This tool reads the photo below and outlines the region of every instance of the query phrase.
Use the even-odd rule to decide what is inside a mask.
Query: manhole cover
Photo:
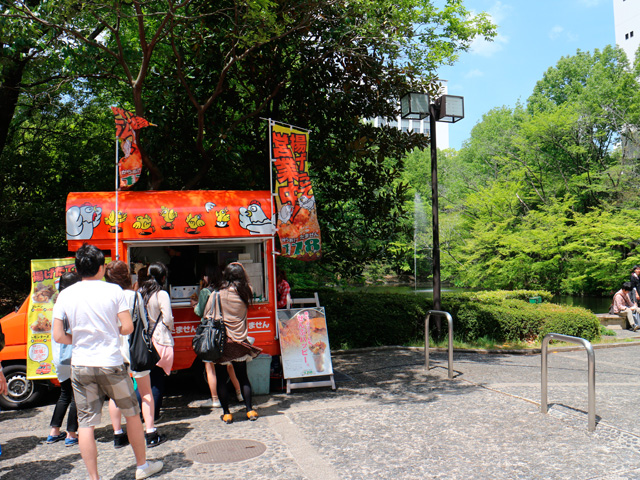
[[[266,444],[251,440],[232,439],[230,440],[219,440],[203,443],[186,450],[185,455],[189,460],[200,463],[217,464],[239,462],[259,456],[266,451]]]

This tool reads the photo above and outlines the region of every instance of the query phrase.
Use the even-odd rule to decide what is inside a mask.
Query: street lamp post
[[[421,93],[408,93],[401,98],[402,119],[423,119],[429,116],[430,124],[431,175],[432,199],[432,219],[433,241],[432,255],[433,259],[433,310],[441,310],[440,247],[439,232],[438,199],[437,162],[436,121],[454,123],[464,118],[464,101],[462,96],[442,95],[432,104],[428,95]]]

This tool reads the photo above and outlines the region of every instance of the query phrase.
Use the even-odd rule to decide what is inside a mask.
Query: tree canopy
[[[441,221],[450,235],[448,242],[443,243],[445,277],[461,285],[478,288],[543,288],[560,293],[609,293],[627,279],[632,266],[640,262],[638,218],[639,165],[637,104],[640,97],[640,85],[621,48],[608,46],[592,53],[578,51],[575,55],[562,58],[544,73],[525,105],[496,108],[486,113],[460,151],[454,154],[453,164],[462,165],[460,178],[442,179],[444,192],[449,188],[456,192],[445,206]]]
[[[320,267],[343,276],[360,274],[365,262],[388,255],[386,244],[406,214],[403,205],[404,184],[394,183],[402,170],[404,152],[426,144],[427,138],[366,124],[367,118],[396,116],[399,96],[411,89],[436,89],[438,66],[453,63],[478,35],[490,39],[496,32],[485,14],[471,14],[460,0],[441,2],[426,0],[378,1],[319,0],[305,3],[294,0],[141,1],[137,0],[85,2],[75,0],[0,1],[0,165],[3,187],[0,221],[0,243],[5,285],[26,286],[28,258],[57,256],[65,253],[63,210],[66,193],[72,190],[111,190],[113,183],[113,119],[108,106],[125,107],[159,126],[138,132],[146,174],[136,189],[246,189],[269,188],[266,117],[310,129],[312,170],[326,250]],[[30,251],[21,248],[29,238]]]

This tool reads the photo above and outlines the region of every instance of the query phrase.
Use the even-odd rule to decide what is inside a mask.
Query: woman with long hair
[[[174,325],[170,295],[163,289],[168,273],[167,268],[162,262],[154,262],[148,268],[148,279],[141,285],[140,292],[145,302],[150,329],[154,330],[153,337],[153,342],[161,358],[150,374],[155,407],[154,417],[157,422],[160,416],[164,391],[165,375],[170,374],[173,363],[173,351],[174,341],[171,333]]]
[[[77,434],[78,428],[77,409],[74,398],[71,377],[71,368],[70,364],[62,364],[61,357],[62,349],[65,348],[71,349],[71,345],[62,345],[56,342],[52,337],[53,361],[61,388],[60,395],[56,403],[50,425],[51,429],[46,441],[47,444],[52,444],[64,439],[65,446],[72,446],[78,444],[78,438]],[[60,277],[59,286],[59,292],[83,279],[75,272],[67,272]],[[61,433],[60,430],[65,414],[67,414],[67,433]]]
[[[213,291],[219,290],[223,281],[221,268],[217,266],[207,264],[204,270],[197,302],[194,300],[192,304],[195,314],[202,318],[205,313],[205,309],[208,299]],[[210,390],[211,398],[204,406],[220,407],[221,404],[217,394],[217,379],[213,363],[207,360],[203,361],[207,378],[207,382]],[[232,366],[228,364],[227,368],[230,379],[235,389],[237,400],[241,402],[243,399],[239,383]]]
[[[140,395],[142,416],[144,420],[146,442],[148,447],[154,447],[166,441],[166,436],[158,434],[154,422],[154,403],[149,370],[139,372],[131,371],[136,381],[138,391]],[[146,317],[142,296],[133,290],[129,268],[125,262],[117,260],[109,263],[105,270],[105,281],[119,285],[123,290],[132,318],[134,318],[134,302],[139,313],[139,318],[147,328],[148,321]],[[120,448],[126,446],[129,442],[122,428],[120,411],[113,400],[109,401],[109,411],[114,431],[114,448]],[[121,336],[122,343],[121,350],[127,364],[129,357],[129,345],[128,336]],[[135,300],[137,295],[137,303]]]
[[[223,411],[222,420],[228,424],[233,422],[233,417],[229,409],[229,393],[227,384],[228,376],[227,365],[232,365],[241,387],[246,409],[247,418],[252,421],[258,419],[258,413],[252,408],[252,390],[247,373],[247,366],[246,362],[258,356],[261,350],[248,342],[247,312],[253,296],[252,289],[246,272],[242,264],[235,262],[228,265],[223,272],[223,282],[220,289],[221,313],[226,326],[227,340],[222,357],[215,362],[215,372],[218,380],[217,385],[217,392]],[[207,304],[206,311],[216,312],[217,306],[212,304],[215,296],[211,294]]]

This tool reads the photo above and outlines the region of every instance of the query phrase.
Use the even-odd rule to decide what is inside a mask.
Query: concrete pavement
[[[540,413],[540,355],[454,353],[455,379],[447,379],[447,357],[445,352],[431,352],[431,371],[425,372],[423,350],[415,348],[385,348],[333,356],[338,389],[321,388],[259,396],[255,403],[262,417],[256,422],[244,421],[244,410],[239,404],[234,407],[238,421],[228,426],[219,420],[221,411],[200,406],[206,394],[192,389],[192,382],[172,377],[159,430],[169,436],[169,442],[148,451],[150,459],[163,459],[166,468],[152,479],[295,479],[306,480],[435,478],[440,479],[640,479],[640,426],[637,421],[640,399],[640,344],[596,349],[596,410],[598,423],[594,433],[587,431],[587,356],[583,349],[563,349],[549,353],[548,415]],[[61,444],[43,445],[54,405],[47,405],[28,410],[0,413],[0,480],[86,479],[86,472],[77,447],[66,448]],[[105,407],[102,426],[97,431],[100,470],[104,479],[134,479],[134,461],[131,449],[113,450],[112,433]],[[209,464],[196,461],[188,455],[205,443],[220,440],[254,440],[267,448],[257,457],[238,462]]]

